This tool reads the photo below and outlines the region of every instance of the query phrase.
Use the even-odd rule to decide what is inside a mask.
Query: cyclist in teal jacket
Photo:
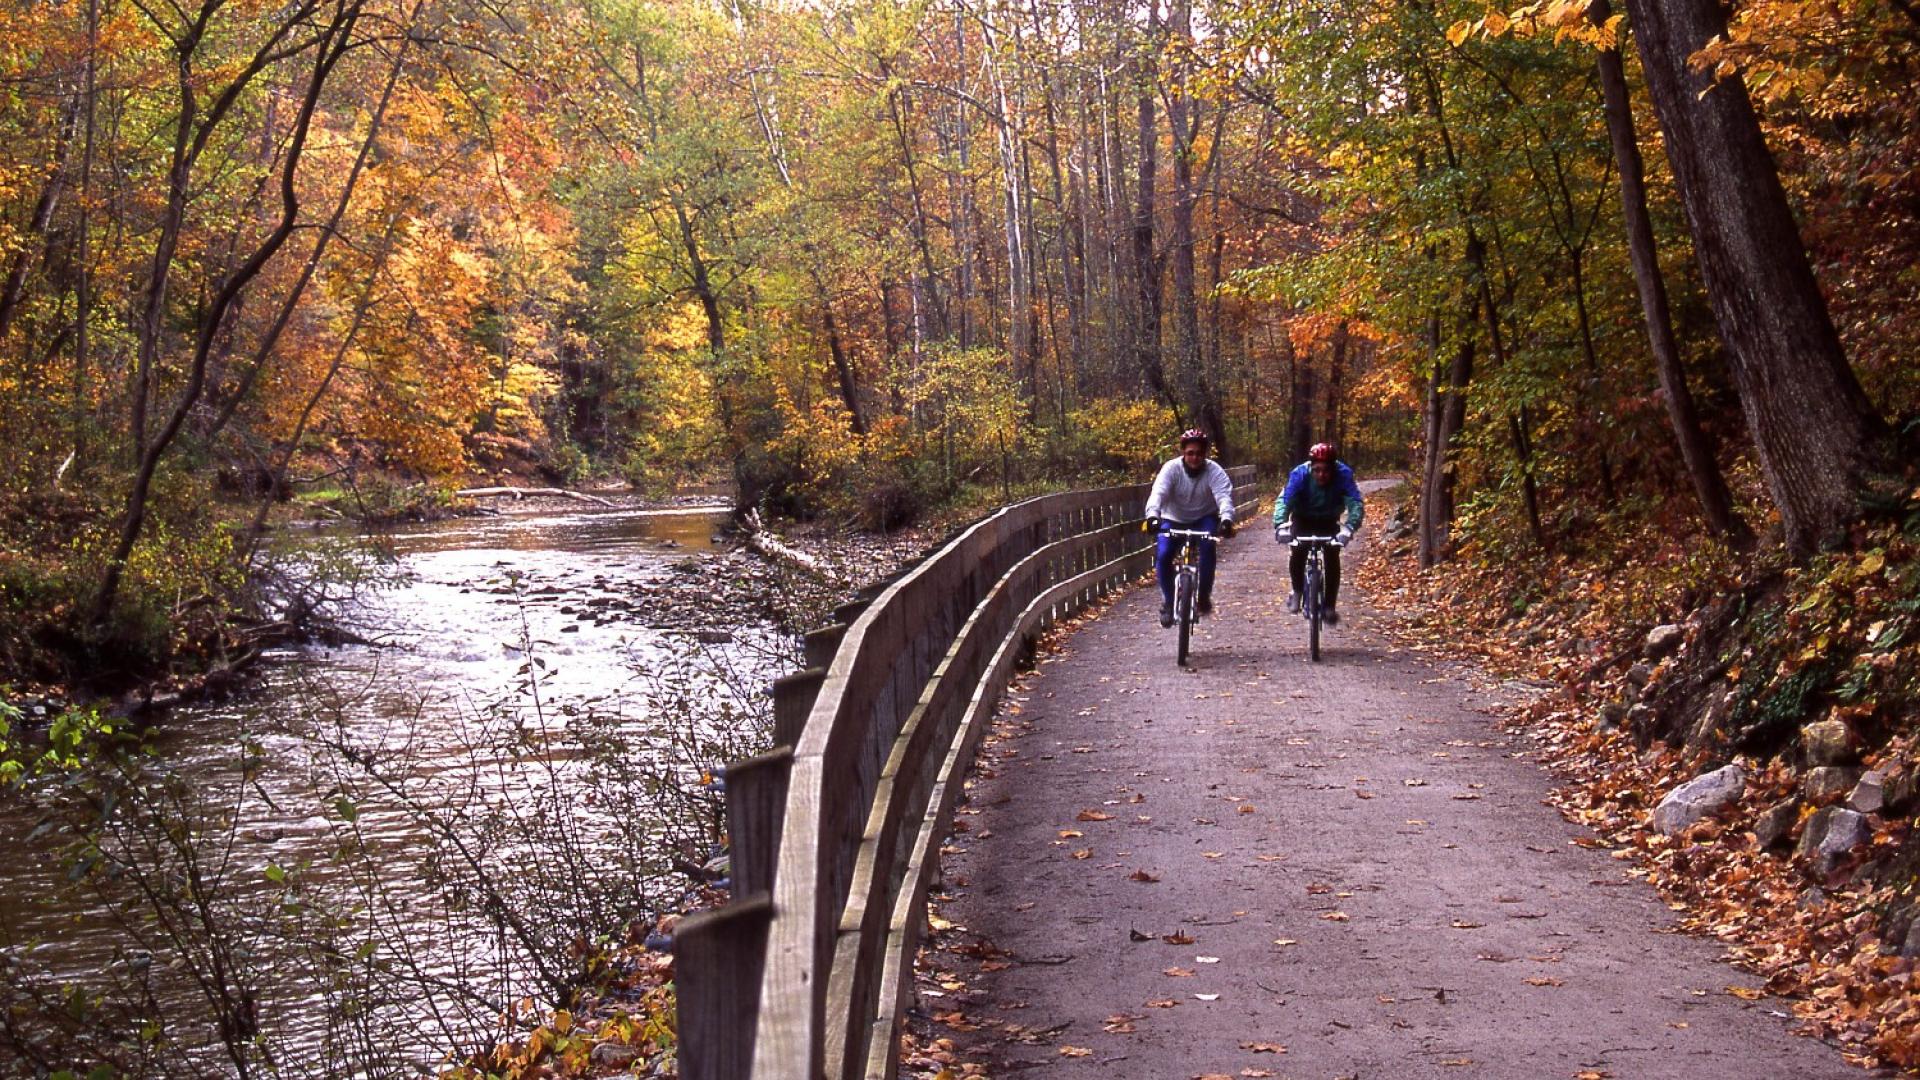
[[[1341,570],[1339,545],[1347,543],[1363,521],[1365,503],[1349,466],[1337,460],[1333,445],[1321,441],[1310,448],[1308,460],[1293,469],[1272,515],[1277,543],[1291,544],[1295,535],[1336,536],[1338,545],[1325,548],[1326,594],[1322,610],[1323,620],[1330,625],[1338,622],[1337,604]],[[1294,547],[1290,558],[1291,595],[1286,606],[1291,613],[1300,611],[1307,547]]]

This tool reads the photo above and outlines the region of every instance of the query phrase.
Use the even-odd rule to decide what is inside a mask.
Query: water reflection
[[[229,704],[181,711],[167,718],[153,745],[157,764],[183,781],[166,796],[195,799],[191,863],[229,891],[210,918],[243,945],[227,962],[259,975],[266,999],[246,1006],[293,1076],[372,1070],[346,1040],[378,1009],[380,1038],[418,1070],[461,1039],[481,1038],[502,1007],[533,987],[532,947],[569,932],[559,909],[504,919],[483,891],[496,888],[535,908],[595,889],[606,875],[640,874],[701,794],[684,781],[718,761],[689,759],[742,732],[694,730],[710,716],[726,727],[762,706],[751,696],[786,663],[789,644],[774,627],[748,624],[701,641],[659,604],[688,558],[708,559],[723,509],[575,511],[461,519],[387,533],[403,584],[366,597],[355,612],[356,629],[376,644],[290,650],[271,658],[258,691]],[[43,982],[161,986],[155,1010],[193,1011],[193,987],[211,961],[152,933],[137,942],[122,910],[72,905],[55,859],[0,862],[0,904],[10,981],[31,970]],[[289,880],[311,892],[313,911],[351,912],[332,953],[284,932]],[[214,1024],[169,1036],[203,1041],[199,1064],[215,1072],[233,1071],[214,1051]],[[40,821],[16,809],[0,820],[0,834],[23,843]],[[164,980],[139,965],[159,953],[173,969]],[[139,840],[127,850],[158,865],[179,852],[138,852]],[[121,884],[143,889],[141,866],[128,865]],[[395,971],[410,977],[413,995],[395,995]],[[140,816],[137,806],[118,815],[129,830]]]

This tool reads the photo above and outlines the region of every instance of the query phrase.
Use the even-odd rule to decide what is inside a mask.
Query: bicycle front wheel
[[[1317,663],[1321,658],[1320,642],[1322,622],[1322,605],[1321,601],[1322,585],[1321,573],[1317,565],[1310,565],[1306,577],[1304,603],[1309,625],[1310,658]]]
[[[1195,585],[1195,572],[1190,568],[1182,567],[1176,583],[1176,616],[1178,627],[1177,663],[1184,666],[1187,662],[1190,654],[1190,639],[1194,616],[1193,608]]]

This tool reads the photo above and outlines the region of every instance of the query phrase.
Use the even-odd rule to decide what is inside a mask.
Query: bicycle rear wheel
[[[1177,664],[1186,665],[1190,654],[1190,638],[1194,617],[1193,609],[1195,584],[1195,573],[1191,568],[1183,566],[1179,572],[1176,583],[1175,613],[1178,624]]]
[[[1322,622],[1321,594],[1323,585],[1320,568],[1316,560],[1309,563],[1306,574],[1304,603],[1309,625],[1310,657],[1315,663],[1321,659],[1320,639]]]

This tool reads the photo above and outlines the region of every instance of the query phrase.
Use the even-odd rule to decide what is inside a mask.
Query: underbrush
[[[1769,991],[1790,997],[1809,1031],[1836,1040],[1861,1063],[1920,1067],[1920,846],[1912,841],[1920,790],[1920,488],[1903,507],[1855,527],[1844,547],[1796,567],[1777,554],[1742,558],[1716,544],[1679,535],[1641,510],[1595,520],[1575,550],[1541,554],[1466,536],[1457,560],[1416,572],[1410,539],[1387,534],[1386,557],[1367,561],[1361,580],[1407,612],[1393,632],[1417,650],[1472,654],[1502,674],[1548,689],[1511,717],[1546,746],[1565,784],[1555,796],[1561,810],[1638,860],[1638,871],[1674,901],[1686,927],[1726,941],[1735,960],[1765,976]],[[1650,811],[1680,783],[1730,764],[1744,770],[1744,794],[1706,819],[1668,835],[1652,827]],[[1858,826],[1855,842],[1835,847],[1820,844],[1839,814]]]

